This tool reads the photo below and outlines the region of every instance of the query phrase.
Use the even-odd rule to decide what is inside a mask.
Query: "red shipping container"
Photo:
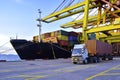
[[[69,45],[68,41],[63,40],[59,40],[59,45],[64,46],[68,46]]]

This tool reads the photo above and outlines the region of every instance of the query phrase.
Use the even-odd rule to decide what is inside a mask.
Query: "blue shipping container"
[[[78,37],[76,36],[69,36],[69,41],[78,41]]]

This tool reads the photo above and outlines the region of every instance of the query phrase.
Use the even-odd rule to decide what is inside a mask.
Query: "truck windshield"
[[[74,54],[78,54],[79,52],[79,54],[83,53],[82,50],[83,49],[78,48],[80,49],[73,49],[72,53]]]

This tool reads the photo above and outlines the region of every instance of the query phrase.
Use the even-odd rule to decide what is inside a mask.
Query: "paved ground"
[[[72,64],[70,59],[66,59],[48,60],[43,60],[27,61],[23,61],[5,62],[0,62],[0,80],[120,80],[120,57],[118,58],[114,58],[114,60],[110,61],[103,61],[99,63],[94,63],[85,65],[81,64],[76,64],[78,65]]]

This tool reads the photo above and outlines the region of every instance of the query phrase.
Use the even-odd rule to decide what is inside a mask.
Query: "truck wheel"
[[[98,57],[97,56],[97,61],[98,63],[101,62],[100,58]]]
[[[103,57],[102,60],[106,60],[106,57]]]
[[[113,56],[112,55],[108,55],[108,60],[113,60]]]
[[[77,62],[73,62],[73,64],[77,64]]]
[[[97,58],[95,61],[94,59],[94,63],[98,63],[98,62]]]
[[[97,57],[93,57],[93,62],[96,63],[98,62]]]
[[[113,57],[109,57],[108,60],[113,60]]]
[[[88,62],[86,58],[83,62],[83,64],[87,64]]]

